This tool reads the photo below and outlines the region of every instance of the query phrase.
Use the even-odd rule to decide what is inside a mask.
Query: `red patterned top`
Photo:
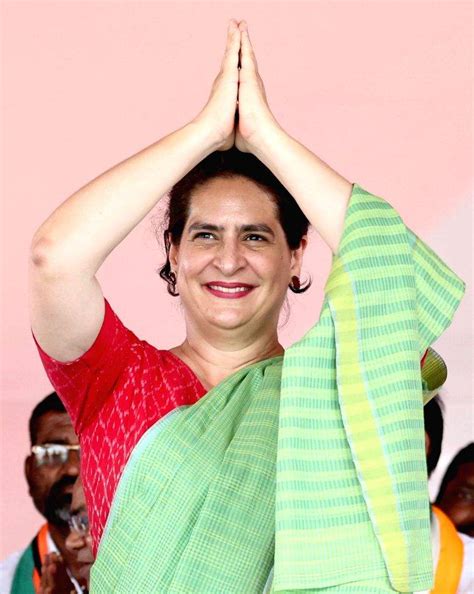
[[[105,317],[98,336],[90,349],[77,360],[66,363],[58,362],[50,357],[37,345],[46,372],[52,384],[62,400],[71,418],[81,446],[81,473],[88,509],[95,554],[105,526],[115,492],[123,470],[131,452],[144,433],[161,418],[176,407],[195,403],[206,391],[189,367],[169,351],[159,350],[138,338],[124,326],[105,300]]]

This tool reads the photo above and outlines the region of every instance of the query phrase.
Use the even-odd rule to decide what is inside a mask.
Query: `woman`
[[[204,110],[189,124],[108,171],[77,192],[51,215],[34,236],[31,262],[32,326],[48,376],[67,405],[81,441],[82,471],[97,559],[91,573],[93,592],[248,592],[305,590],[337,593],[411,591],[430,587],[431,567],[419,358],[447,326],[462,295],[462,282],[402,224],[392,207],[344,179],[283,130],[270,112],[245,22],[230,21],[223,64]],[[170,230],[166,235],[168,260],[162,272],[172,294],[179,294],[184,307],[186,340],[170,351],[158,351],[125,329],[103,297],[95,275],[105,258],[171,187]],[[319,324],[284,354],[277,335],[277,320],[288,287],[301,291],[299,279],[309,220],[335,254]]]

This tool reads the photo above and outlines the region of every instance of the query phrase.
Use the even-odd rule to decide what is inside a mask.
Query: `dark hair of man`
[[[287,243],[291,250],[297,249],[300,245],[302,237],[307,234],[310,223],[292,196],[268,168],[256,157],[249,153],[244,153],[235,148],[225,151],[216,151],[207,156],[170,189],[168,206],[165,216],[167,227],[164,233],[164,239],[166,254],[166,262],[159,272],[160,276],[168,283],[168,292],[172,295],[176,295],[174,288],[175,281],[172,276],[169,258],[169,250],[171,243],[178,246],[189,215],[191,192],[214,178],[231,178],[239,176],[247,178],[252,181],[269,194],[277,208],[277,217],[284,231]],[[309,282],[297,287],[289,286],[293,292],[301,293],[311,286]]]
[[[474,442],[470,442],[455,455],[448,467],[442,480],[436,500],[436,503],[439,503],[444,495],[448,483],[452,481],[456,475],[460,466],[469,463],[474,463]]]
[[[443,418],[443,410],[442,403],[438,395],[433,398],[425,405],[423,410],[424,414],[424,422],[425,430],[429,437],[430,444],[427,459],[428,476],[430,476],[435,469],[438,463],[440,457],[442,445],[444,425]]]
[[[50,412],[54,412],[63,413],[67,412],[64,406],[56,392],[52,392],[37,404],[33,410],[29,422],[29,432],[31,444],[33,446],[36,442],[39,418]]]

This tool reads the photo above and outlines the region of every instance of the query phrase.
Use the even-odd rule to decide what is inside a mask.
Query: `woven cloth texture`
[[[148,431],[133,452],[122,477],[92,571],[92,593],[154,593],[247,594],[264,592],[273,567],[272,592],[308,591],[341,594],[348,592],[412,592],[431,588],[432,582],[429,514],[422,406],[423,402],[420,360],[426,349],[449,324],[464,290],[463,282],[405,225],[390,204],[354,185],[348,209],[340,249],[334,257],[319,322],[282,356],[257,363],[232,375],[192,406],[176,409]]]

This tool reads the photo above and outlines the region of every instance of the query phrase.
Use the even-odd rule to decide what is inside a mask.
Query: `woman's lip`
[[[209,283],[203,286],[213,295],[220,298],[229,299],[237,299],[242,298],[250,294],[250,293],[254,288],[254,286],[240,283]]]
[[[249,289],[254,288],[254,285],[248,284],[249,283],[235,282],[213,281],[206,283],[207,286],[215,286],[229,288],[236,288],[240,287],[249,288]]]

